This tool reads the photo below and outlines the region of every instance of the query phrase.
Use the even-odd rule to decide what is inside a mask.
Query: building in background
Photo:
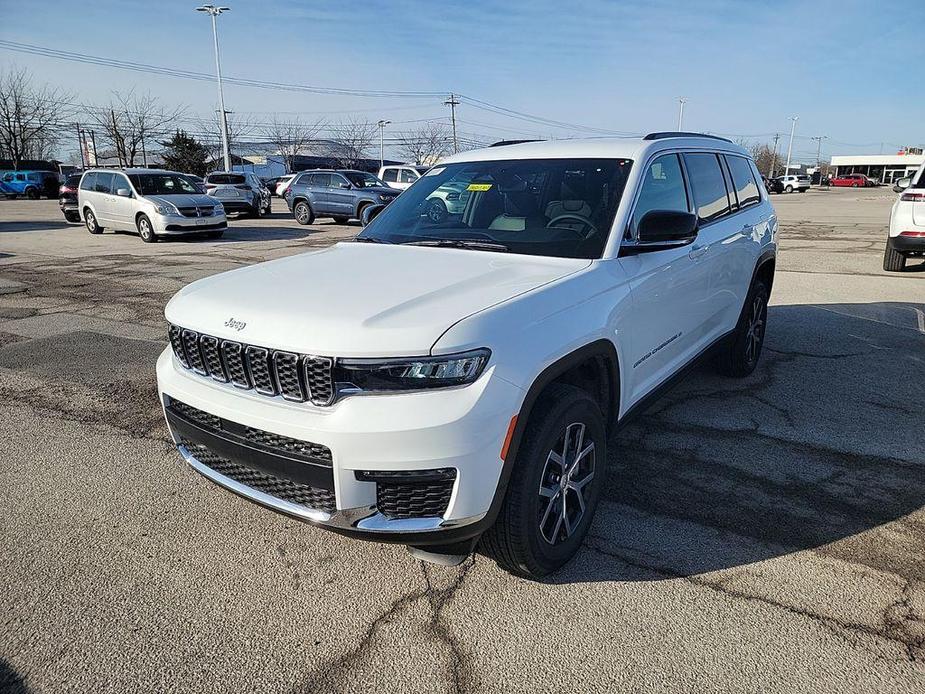
[[[846,174],[857,173],[864,174],[883,183],[891,184],[896,180],[912,174],[925,162],[925,154],[921,148],[907,148],[894,155],[835,155],[831,157],[830,172],[837,176]]]

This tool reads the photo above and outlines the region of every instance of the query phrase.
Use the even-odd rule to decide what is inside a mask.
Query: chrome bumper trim
[[[459,527],[478,522],[485,517],[485,513],[460,519],[445,520],[441,517],[433,517],[398,519],[391,519],[378,512],[375,506],[359,507],[337,510],[334,514],[286,501],[250,487],[219,473],[197,460],[185,446],[177,444],[177,449],[186,462],[195,470],[211,481],[247,499],[264,506],[315,524],[348,530],[353,529],[371,533],[391,534],[406,534],[420,532],[429,532]]]

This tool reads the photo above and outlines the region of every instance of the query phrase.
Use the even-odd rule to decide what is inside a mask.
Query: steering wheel
[[[577,221],[583,225],[583,229],[574,229],[567,226],[562,229],[574,232],[582,238],[587,238],[597,232],[597,228],[586,217],[571,213],[564,213],[555,217],[547,223],[547,228],[551,228],[555,227],[556,223],[565,220]]]

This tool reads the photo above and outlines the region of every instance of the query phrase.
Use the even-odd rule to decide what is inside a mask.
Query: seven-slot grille
[[[179,207],[178,209],[181,214],[186,217],[204,217],[213,216],[214,212],[214,206],[191,206],[189,207]]]
[[[271,396],[279,395],[288,400],[300,402],[308,401],[319,406],[329,406],[334,400],[333,359],[272,350],[200,334],[171,324],[169,328],[169,338],[174,354],[184,367],[221,382],[229,382],[241,389],[253,389],[262,395]]]

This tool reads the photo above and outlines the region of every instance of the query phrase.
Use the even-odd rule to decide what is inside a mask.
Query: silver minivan
[[[97,235],[106,228],[137,232],[146,243],[155,242],[159,236],[193,234],[204,234],[211,238],[221,238],[227,225],[224,207],[220,201],[199,192],[185,175],[175,172],[147,169],[124,169],[120,170],[92,169],[83,174],[78,188],[78,208],[89,232]]]

